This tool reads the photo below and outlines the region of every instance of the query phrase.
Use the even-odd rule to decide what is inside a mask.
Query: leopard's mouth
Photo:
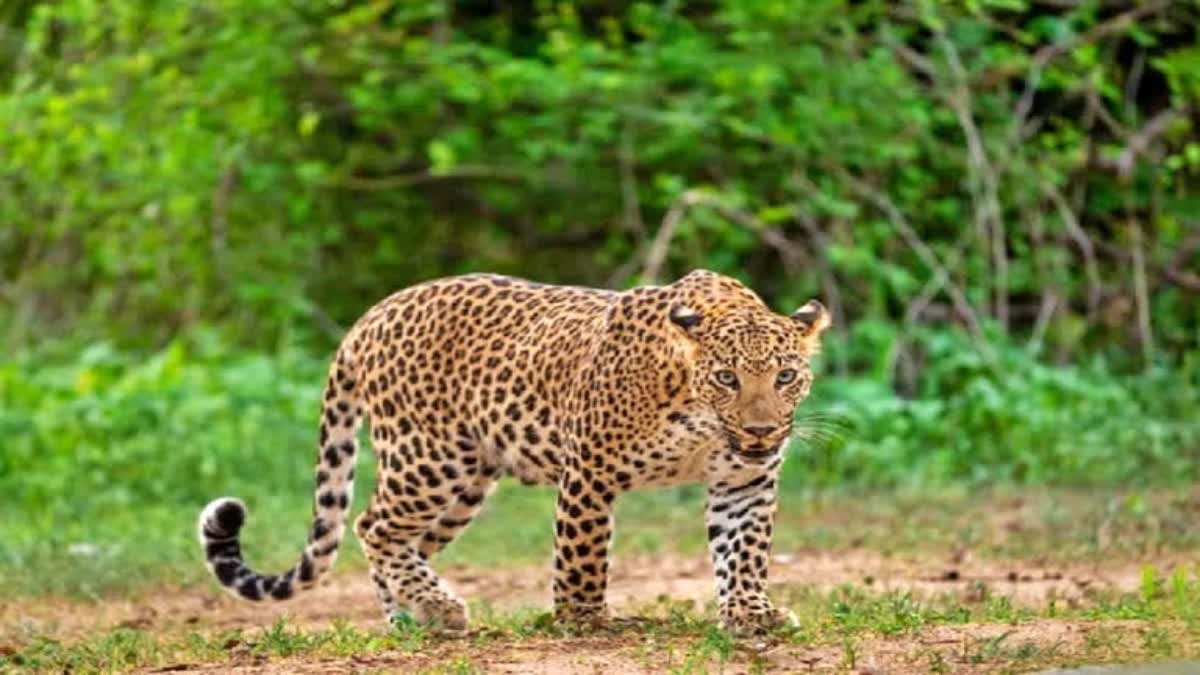
[[[735,454],[745,458],[760,460],[773,457],[778,454],[783,444],[781,442],[770,446],[756,445],[734,450]]]
[[[743,445],[739,439],[732,434],[727,432],[728,445],[732,454],[738,457],[759,462],[764,461],[777,456],[779,452],[784,444],[784,439],[769,445],[761,443],[756,443],[747,445]]]

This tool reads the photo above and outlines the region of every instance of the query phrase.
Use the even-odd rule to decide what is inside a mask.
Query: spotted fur
[[[283,600],[312,585],[332,566],[347,521],[359,424],[365,414],[377,455],[378,479],[369,507],[354,524],[385,614],[409,608],[419,620],[455,631],[467,627],[467,605],[431,568],[428,560],[465,529],[500,474],[511,474],[524,483],[557,485],[553,595],[557,615],[566,621],[591,622],[604,619],[613,502],[620,493],[636,488],[703,482],[708,486],[706,517],[721,623],[734,631],[758,631],[795,620],[770,604],[766,586],[778,476],[796,405],[807,396],[812,379],[810,365],[829,315],[815,299],[790,316],[774,315],[754,293],[734,279],[698,270],[672,284],[620,292],[545,285],[495,275],[472,275],[431,281],[398,292],[371,308],[349,331],[333,360],[323,396],[312,526],[305,549],[295,567],[280,575],[261,575],[244,564],[237,536],[246,515],[241,501],[217,499],[202,511],[199,527],[208,565],[221,584],[248,600]]]

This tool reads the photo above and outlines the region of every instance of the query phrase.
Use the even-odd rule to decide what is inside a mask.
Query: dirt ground
[[[339,619],[371,631],[384,626],[371,588],[361,569],[336,572],[324,586],[283,604],[249,604],[209,588],[163,589],[134,598],[84,604],[60,600],[0,603],[0,643],[20,647],[24,636],[41,635],[67,641],[122,626],[164,635],[267,627],[286,615],[289,625],[323,630]],[[914,560],[863,551],[836,554],[788,554],[776,556],[771,574],[772,587],[826,590],[848,583],[874,590],[907,590],[919,597],[949,594],[967,599],[982,592],[1009,597],[1014,605],[1044,607],[1050,597],[1066,608],[1094,590],[1136,591],[1142,579],[1141,564],[1051,564],[1040,561],[973,560],[968,556],[938,560]],[[850,672],[873,673],[943,672],[965,673],[992,672],[987,663],[971,663],[966,652],[1001,638],[1006,645],[1051,645],[1060,653],[1072,653],[1090,639],[1119,640],[1139,633],[1139,621],[1042,620],[1018,623],[978,623],[931,626],[898,637],[859,639],[849,659],[846,645],[799,646],[788,642],[741,642],[724,672]],[[579,673],[656,672],[686,669],[686,655],[669,644],[656,645],[641,632],[618,630],[571,638],[532,637],[519,640],[486,640],[473,636],[456,640],[437,640],[417,652],[383,651],[342,658],[308,656],[270,660],[249,656],[216,665],[178,663],[169,670],[193,672],[414,672],[464,657],[475,667],[498,673]],[[609,598],[617,617],[631,617],[661,597],[694,602],[702,611],[713,595],[710,568],[705,557],[671,557],[615,560]],[[443,572],[464,597],[498,611],[549,607],[549,568],[497,569],[450,567]],[[1174,561],[1155,561],[1166,572]]]

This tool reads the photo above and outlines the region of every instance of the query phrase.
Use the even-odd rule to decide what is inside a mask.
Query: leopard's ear
[[[703,321],[703,316],[698,312],[686,305],[682,304],[675,304],[670,308],[669,317],[672,323],[679,327],[686,333],[693,334],[696,328]]]
[[[823,304],[815,299],[811,299],[790,316],[801,329],[804,337],[817,338],[831,323],[830,314]]]

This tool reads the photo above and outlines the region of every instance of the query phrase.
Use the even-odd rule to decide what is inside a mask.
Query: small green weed
[[[1141,635],[1143,649],[1155,658],[1167,658],[1173,656],[1176,651],[1176,646],[1170,631],[1161,626],[1152,626],[1145,629]]]
[[[732,638],[714,625],[708,625],[700,636],[692,638],[683,659],[683,663],[671,671],[680,675],[695,673],[709,673],[709,666],[715,661],[718,672],[723,671],[726,664],[733,655],[735,644]]]
[[[1013,631],[1006,631],[996,636],[983,640],[969,656],[970,663],[981,663],[993,660],[1000,651],[1005,640],[1012,635]]]
[[[327,634],[307,634],[301,631],[289,629],[286,618],[281,618],[268,628],[263,631],[260,639],[253,643],[252,652],[258,655],[264,655],[284,657],[300,652],[312,650],[322,644]]]
[[[858,658],[859,657],[857,640],[851,636],[844,636],[841,640],[840,644],[842,652],[842,664],[845,669],[852,671],[857,668]]]

